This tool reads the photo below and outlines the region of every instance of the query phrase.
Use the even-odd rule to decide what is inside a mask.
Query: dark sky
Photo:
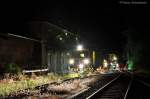
[[[77,33],[83,37],[85,42],[84,43],[85,45],[100,49],[115,49],[120,50],[124,46],[125,40],[124,36],[121,33],[127,29],[130,28],[140,28],[144,29],[145,27],[148,28],[150,27],[150,22],[149,18],[150,18],[149,2],[147,1],[146,0],[147,4],[126,4],[118,3],[121,1],[108,0],[110,1],[101,0],[97,0],[97,2],[79,1],[73,2],[72,0],[64,2],[57,1],[55,2],[50,0],[48,1],[42,2],[45,0],[41,0],[41,2],[36,1],[34,2],[29,1],[23,2],[24,1],[16,2],[10,2],[0,3],[1,4],[0,13],[0,26],[1,24],[0,31],[3,32],[20,32],[25,33],[26,25],[25,23],[29,22],[27,21],[37,20],[41,20],[48,21],[57,25],[65,28],[72,32]]]

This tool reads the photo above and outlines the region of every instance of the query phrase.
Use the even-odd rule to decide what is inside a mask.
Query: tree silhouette
[[[138,29],[132,28],[131,30],[131,28],[123,32],[123,35],[126,36],[126,41],[127,39],[126,45],[124,51],[125,55],[126,53],[126,57],[128,64],[128,69],[137,69],[141,68],[146,69],[150,69],[150,65],[149,67],[150,64],[148,59],[149,59],[150,54],[149,50],[150,52],[150,45],[148,33],[147,33],[148,31],[143,30],[145,29]]]

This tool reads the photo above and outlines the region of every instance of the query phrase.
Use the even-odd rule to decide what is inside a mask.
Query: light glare
[[[83,60],[84,64],[87,64],[85,65],[89,64],[89,59],[85,59]]]
[[[70,65],[74,64],[74,59],[70,59],[69,62],[69,64],[72,64]]]
[[[78,52],[79,51],[83,50],[83,46],[82,45],[78,45],[77,48]]]
[[[83,64],[79,64],[79,68],[83,68],[85,66]]]

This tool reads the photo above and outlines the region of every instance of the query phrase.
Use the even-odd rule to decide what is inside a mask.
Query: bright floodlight
[[[117,57],[115,56],[114,55],[113,60],[117,60]]]
[[[77,48],[78,52],[79,51],[83,50],[83,46],[82,45],[78,45]]]
[[[70,59],[69,62],[69,64],[72,64],[70,65],[74,64],[74,59]]]
[[[108,64],[106,61],[104,64],[105,69],[106,67],[107,69]]]
[[[85,57],[84,53],[82,53],[81,52],[80,57],[84,58],[82,57]]]
[[[85,65],[89,64],[90,60],[89,62],[89,59],[85,59],[83,60],[84,64],[87,64]]]
[[[83,68],[85,66],[83,64],[79,64],[79,68]]]
[[[108,67],[108,63],[107,60],[104,59],[103,64],[103,65],[106,69]],[[111,64],[111,63],[110,62],[110,64]]]

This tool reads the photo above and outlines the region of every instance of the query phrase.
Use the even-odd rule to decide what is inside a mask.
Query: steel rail
[[[100,88],[92,94],[85,99],[90,99],[91,98],[99,92],[101,91],[109,85],[118,79],[121,75],[121,74],[115,78]]]
[[[144,81],[138,80],[136,81],[138,81],[144,85],[148,87],[150,87],[150,84]]]
[[[131,80],[130,81],[127,89],[125,94],[124,99],[127,99],[128,94],[132,84],[133,80],[133,74],[131,74],[132,76],[131,75]]]

